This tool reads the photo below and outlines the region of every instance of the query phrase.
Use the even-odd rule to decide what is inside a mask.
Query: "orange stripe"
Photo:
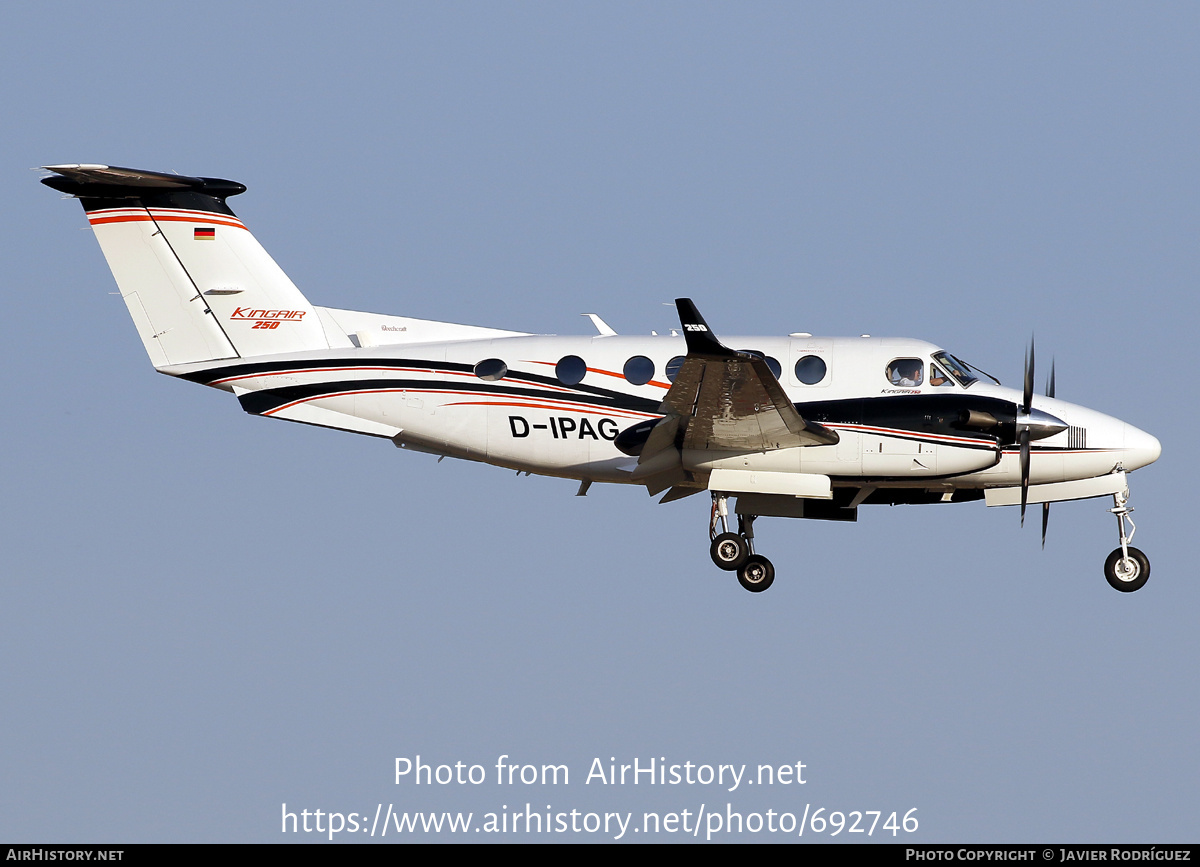
[[[284,376],[330,372],[359,371],[406,372],[421,373],[432,373],[428,368],[382,367],[370,367],[358,365],[352,365],[343,367],[296,369],[268,372],[261,372],[226,378],[212,381],[212,385],[248,379],[267,378],[278,376]],[[449,371],[435,371],[440,376],[448,376],[455,375],[467,377],[471,377],[475,374],[467,372]]]
[[[606,375],[617,378],[624,379],[623,373],[618,373],[598,368],[586,367],[587,371]]]
[[[657,414],[616,408],[598,408],[593,405],[572,401],[561,400],[547,397],[548,398],[527,398],[531,400],[542,400],[545,405],[542,408],[579,412],[595,412],[599,414],[630,414],[646,418],[656,417]],[[478,392],[443,389],[402,389],[423,394],[452,394],[474,396],[479,396]],[[479,403],[494,405],[507,405],[502,401],[480,401]]]
[[[621,379],[625,379],[624,374],[605,370],[600,368],[586,367],[587,372],[593,372],[602,374]],[[550,366],[556,366],[557,362],[551,362],[531,360],[523,360],[522,363],[540,364]],[[667,389],[671,387],[669,383],[664,383],[652,380],[646,384]]]
[[[451,402],[442,406],[462,405],[527,406],[534,408],[603,415],[616,415],[631,417],[653,418],[656,414],[620,409],[599,409],[591,407],[583,408],[551,404],[541,404],[495,401]],[[473,394],[475,393],[449,390],[438,390],[389,388],[387,389],[354,389],[299,399],[265,412],[261,415],[269,415],[302,403],[352,395],[379,393],[400,393],[410,391],[416,394]]]
[[[241,222],[237,217],[204,210],[169,208],[122,207],[120,208],[104,208],[89,212],[89,216],[119,215],[126,214],[150,214],[163,217],[170,216],[181,216],[220,219]]]
[[[147,222],[151,221],[164,222],[176,222],[201,223],[245,229],[247,228],[239,221],[232,221],[206,217],[164,216],[151,217],[150,215],[121,215],[117,216],[97,217],[88,217],[92,225],[126,222]]]

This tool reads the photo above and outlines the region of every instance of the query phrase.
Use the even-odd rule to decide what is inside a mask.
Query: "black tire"
[[[1138,548],[1128,546],[1128,559],[1123,558],[1122,548],[1115,549],[1107,558],[1104,567],[1104,574],[1111,587],[1122,592],[1133,592],[1144,586],[1150,576],[1150,563],[1148,557]]]
[[[749,549],[745,538],[738,534],[726,532],[719,535],[714,539],[710,547],[710,556],[716,566],[727,571],[735,571],[744,563],[749,554]]]
[[[747,590],[755,593],[764,591],[770,587],[775,577],[775,570],[770,561],[764,556],[755,554],[748,556],[738,571],[738,581]]]

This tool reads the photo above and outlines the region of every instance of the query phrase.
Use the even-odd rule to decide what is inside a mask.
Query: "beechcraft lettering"
[[[1052,502],[1111,497],[1120,542],[1103,564],[1107,583],[1121,592],[1137,591],[1150,577],[1150,559],[1134,546],[1127,475],[1159,459],[1159,440],[1124,421],[1057,398],[1053,364],[1043,392],[1035,394],[1033,342],[1026,355],[1023,381],[1014,389],[934,344],[906,338],[818,337],[804,330],[776,336],[718,339],[689,298],[676,299],[681,335],[622,336],[592,312],[595,336],[555,336],[313,306],[234,215],[226,200],[246,190],[239,182],[96,165],[53,165],[43,183],[80,200],[151,361],[158,372],[229,392],[247,413],[382,438],[403,449],[579,481],[578,496],[596,482],[640,487],[663,504],[699,495],[712,561],[750,591],[765,591],[776,577],[773,564],[756,550],[754,527],[758,517],[858,521],[860,506],[979,504],[1021,507],[1040,504],[1043,547]],[[217,243],[189,243],[216,233],[193,228],[197,221],[236,227]]]

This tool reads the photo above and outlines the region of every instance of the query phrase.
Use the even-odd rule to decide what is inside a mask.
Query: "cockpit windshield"
[[[993,379],[990,375],[971,366],[946,352],[942,351],[934,354],[933,358],[940,363],[961,386],[966,388],[978,381],[978,377],[973,374],[980,373]]]

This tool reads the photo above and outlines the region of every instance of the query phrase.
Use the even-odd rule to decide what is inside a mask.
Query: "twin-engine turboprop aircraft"
[[[622,337],[591,313],[597,337],[556,337],[312,306],[225,203],[246,187],[231,181],[95,165],[58,165],[41,182],[81,201],[151,361],[160,372],[232,392],[248,413],[388,438],[398,447],[580,481],[580,496],[594,481],[641,485],[665,502],[708,491],[712,499],[709,527],[711,558],[750,591],[764,591],[774,580],[774,566],[754,548],[754,521],[763,516],[855,521],[862,505],[948,503],[984,499],[988,506],[1019,505],[1023,522],[1027,504],[1041,503],[1043,545],[1051,502],[1112,496],[1121,540],[1104,565],[1111,586],[1126,593],[1143,587],[1151,571],[1147,557],[1133,546],[1126,473],[1154,462],[1161,455],[1158,439],[1117,419],[1055,398],[1053,369],[1044,395],[1034,394],[1034,352],[1030,345],[1022,390],[1006,389],[990,376],[932,344],[904,338],[818,338],[809,334],[718,340],[689,298],[676,301],[683,336]],[[729,497],[735,498],[736,533],[729,527]]]

